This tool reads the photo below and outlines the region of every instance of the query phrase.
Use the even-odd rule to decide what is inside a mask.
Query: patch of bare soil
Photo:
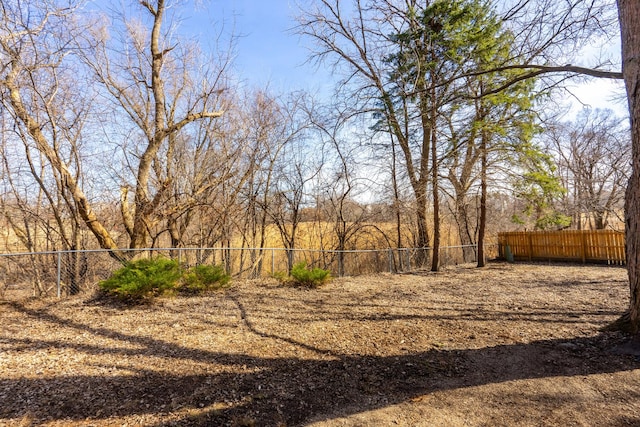
[[[288,288],[269,281],[240,282],[227,291],[205,297],[164,299],[151,306],[122,309],[88,298],[0,302],[0,425],[88,426],[180,426],[184,425],[241,426],[506,426],[605,426],[640,425],[640,361],[636,356],[616,353],[613,349],[628,339],[619,333],[598,331],[625,310],[629,295],[625,270],[620,267],[506,264],[495,263],[484,269],[458,268],[436,273],[373,276],[338,279],[317,290]]]

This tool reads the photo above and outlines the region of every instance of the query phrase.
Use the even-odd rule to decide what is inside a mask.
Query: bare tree
[[[290,268],[293,260],[291,250],[296,247],[297,228],[300,222],[300,214],[301,204],[305,195],[306,166],[314,163],[303,154],[302,149],[305,145],[305,132],[309,124],[307,117],[307,105],[310,101],[307,95],[301,92],[278,97],[261,90],[247,100],[246,113],[244,123],[247,132],[242,143],[249,158],[247,163],[249,176],[242,190],[244,209],[247,213],[244,226],[240,231],[245,243],[258,250],[252,252],[252,265],[257,274],[262,268],[263,249],[266,244],[268,225],[273,224],[277,228],[284,246],[288,251]]]
[[[87,268],[86,259],[76,252],[85,246],[82,236],[84,228],[73,198],[64,182],[62,174],[48,163],[44,155],[33,147],[31,136],[20,127],[3,126],[3,151],[2,158],[6,179],[6,184],[12,195],[10,203],[5,200],[1,202],[7,220],[26,250],[33,252],[45,250],[61,250],[68,251],[65,256],[63,281],[68,285],[68,291],[73,294],[77,293],[82,274]],[[82,183],[84,179],[83,166],[80,151],[82,144],[83,127],[87,120],[87,110],[81,102],[69,98],[75,92],[68,86],[71,78],[62,79],[57,88],[60,95],[48,103],[46,111],[48,122],[55,123],[56,131],[51,136],[55,150],[72,171],[75,182]],[[39,285],[39,293],[45,292]]]
[[[167,169],[172,175],[172,184],[165,203],[158,208],[158,215],[163,218],[164,228],[160,222],[157,230],[150,230],[154,242],[160,238],[164,232],[168,233],[170,238],[170,247],[182,247],[191,244],[202,245],[206,242],[197,242],[198,225],[214,228],[208,232],[219,231],[213,224],[219,215],[210,217],[203,211],[233,209],[225,203],[232,201],[221,197],[223,185],[232,186],[237,182],[236,177],[241,150],[234,147],[235,142],[231,141],[220,119],[200,120],[189,132],[184,132],[176,138],[174,152]],[[226,115],[225,119],[233,119],[233,113]],[[211,244],[212,240],[206,239]]]
[[[57,182],[69,206],[73,205],[73,210],[95,236],[101,247],[112,250],[113,255],[119,257],[117,245],[96,214],[80,182],[80,167],[77,162],[74,167],[65,156],[67,152],[73,159],[78,157],[73,144],[78,141],[79,129],[83,121],[75,121],[87,112],[73,109],[73,105],[81,106],[71,89],[71,83],[76,76],[78,63],[73,56],[71,46],[80,33],[87,30],[73,18],[79,4],[70,1],[66,7],[59,7],[53,2],[43,0],[3,3],[0,9],[2,16],[0,20],[0,54],[1,58],[0,87],[2,91],[2,102],[7,112],[20,128],[19,132],[33,142],[35,148],[50,166],[57,178]]]
[[[426,93],[416,102],[423,107],[417,114],[418,120],[411,119],[415,111],[410,111],[410,104],[406,98],[396,98],[393,93],[395,89],[387,84],[387,76],[392,70],[385,58],[392,53],[392,35],[420,25],[415,16],[408,14],[406,9],[421,9],[421,3],[413,0],[400,9],[392,1],[386,0],[368,7],[358,0],[353,6],[356,13],[351,16],[341,0],[322,0],[317,2],[317,8],[304,11],[300,19],[300,32],[315,41],[318,47],[317,59],[330,61],[337,68],[345,71],[344,87],[351,86],[352,92],[345,97],[352,101],[354,111],[379,111],[387,124],[384,128],[390,128],[403,155],[403,165],[415,196],[415,213],[417,233],[415,245],[422,248],[428,247],[430,243],[427,221],[428,185],[431,178],[430,160],[431,152],[431,121]],[[427,80],[421,79],[421,83],[426,89]]]
[[[294,250],[298,247],[299,227],[303,220],[302,211],[310,194],[309,186],[319,173],[323,165],[310,155],[311,150],[305,150],[299,145],[293,145],[284,150],[274,170],[272,187],[267,191],[269,202],[266,208],[273,223],[278,229],[283,246],[287,249],[287,261],[289,271],[294,265]],[[314,150],[315,155],[318,151]]]
[[[132,248],[147,247],[151,231],[162,218],[158,208],[170,198],[175,179],[174,158],[181,133],[198,121],[220,117],[223,111],[219,109],[223,73],[229,57],[223,59],[218,68],[208,70],[197,65],[195,58],[199,53],[196,47],[181,40],[163,27],[169,9],[164,0],[152,2],[140,1],[140,6],[149,18],[149,26],[145,27],[141,22],[122,17],[122,28],[124,40],[112,46],[106,29],[94,30],[91,42],[94,46],[84,50],[85,61],[93,70],[98,81],[131,124],[133,130],[130,135],[137,139],[133,155],[126,159],[136,180],[124,184],[122,188],[122,217]],[[133,188],[133,200],[128,199],[129,186]],[[205,70],[196,75],[193,70]]]
[[[586,109],[581,112],[574,122],[549,125],[545,134],[548,140],[548,144],[557,160],[558,172],[567,191],[564,210],[573,217],[574,226],[579,229],[585,227],[584,220],[588,221],[588,227],[592,229],[605,229],[609,224],[609,218],[621,218],[623,209],[624,190],[629,176],[630,160],[628,129],[624,120],[617,117],[609,110],[596,110]]]

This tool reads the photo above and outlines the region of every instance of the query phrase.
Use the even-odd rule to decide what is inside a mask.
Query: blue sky
[[[240,76],[248,85],[263,86],[267,83],[277,91],[303,89],[329,93],[332,79],[330,68],[305,63],[308,57],[310,40],[301,39],[290,30],[296,25],[294,18],[298,11],[295,0],[190,0],[196,2],[194,12],[186,12],[196,14],[196,20],[206,40],[206,32],[212,21],[218,28],[223,22],[227,33],[233,32],[239,36],[236,52],[235,68]],[[610,108],[615,110],[617,114],[626,114],[626,102],[614,102],[611,98],[619,98],[624,92],[621,82],[613,82],[600,79],[593,79],[586,83],[576,83],[571,85],[571,91],[583,104],[596,108]],[[573,104],[573,114],[583,106],[569,95],[565,99]]]
[[[273,89],[282,91],[300,89],[314,91],[326,86],[332,75],[327,69],[319,69],[313,65],[305,63],[309,52],[298,36],[290,30],[296,25],[294,17],[297,13],[297,7],[293,0],[193,0],[194,7],[180,12],[185,18],[183,26],[194,25],[197,29],[187,28],[198,36],[205,45],[212,24],[218,31],[223,25],[226,35],[232,33],[238,37],[234,65],[238,75],[250,85],[263,86],[268,83]]]
[[[317,66],[307,63],[310,40],[301,39],[291,29],[297,24],[294,18],[297,13],[296,0],[186,0],[177,3],[174,11],[182,18],[179,31],[189,33],[197,38],[204,48],[215,48],[215,39],[222,29],[224,38],[232,34],[238,37],[235,52],[233,67],[238,78],[250,87],[263,87],[268,84],[271,89],[281,93],[304,88],[308,92],[325,94],[330,93],[333,79],[330,69],[326,66]],[[613,102],[612,98],[625,94],[621,82],[613,82],[600,79],[592,79],[587,83],[571,83],[571,91],[583,104],[598,108],[613,108],[619,116],[626,114],[626,102]],[[573,104],[573,114],[583,106],[566,93],[561,98]],[[98,6],[105,6],[104,0],[92,0]],[[612,50],[619,51],[619,46],[611,46]]]

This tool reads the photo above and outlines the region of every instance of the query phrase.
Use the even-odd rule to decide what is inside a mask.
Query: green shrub
[[[220,289],[228,286],[231,277],[225,272],[223,267],[218,265],[198,265],[189,271],[184,277],[183,283],[179,290],[182,292],[193,294],[197,294],[208,291]]]
[[[291,270],[290,277],[291,282],[295,285],[315,288],[327,282],[331,279],[330,272],[326,270],[317,267],[313,268],[308,268],[306,262],[303,261],[295,264]]]
[[[290,278],[289,274],[285,271],[279,271],[271,273],[271,277],[273,278],[279,282],[283,284],[286,284],[290,279]]]
[[[107,293],[114,295],[124,300],[135,302],[139,302],[151,299],[162,294],[169,293],[175,289],[178,281],[182,276],[183,272],[177,261],[162,258],[152,259],[142,259],[131,262],[114,272],[111,277],[99,283],[100,288]]]

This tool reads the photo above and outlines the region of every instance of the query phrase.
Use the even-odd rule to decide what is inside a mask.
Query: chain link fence
[[[288,271],[293,264],[304,261],[310,266],[330,270],[333,276],[352,276],[382,273],[403,273],[430,268],[432,251],[428,248],[414,248],[367,250],[347,250],[343,251],[270,248],[159,248],[122,251],[131,259],[163,257],[175,259],[185,268],[203,264],[222,265],[228,273],[237,279],[269,277],[275,273]],[[115,258],[106,250],[81,250],[31,253],[0,254],[0,299],[18,299],[31,296],[36,297],[59,296],[96,291],[100,281],[109,277],[111,273],[121,267],[122,263]],[[476,246],[452,246],[440,248],[440,263],[441,267],[475,262]],[[497,245],[485,246],[488,258],[497,257]]]

